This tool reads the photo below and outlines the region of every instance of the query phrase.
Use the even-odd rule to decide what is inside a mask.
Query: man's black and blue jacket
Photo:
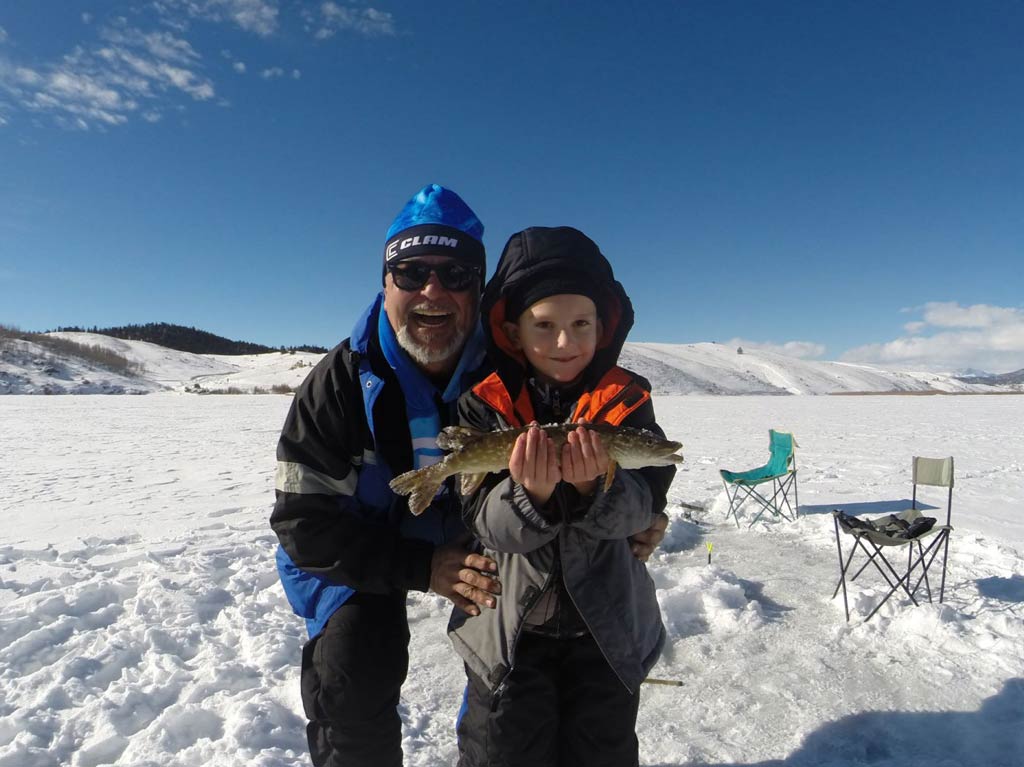
[[[446,489],[419,518],[409,514],[405,498],[394,494],[387,485],[393,477],[414,467],[412,444],[402,388],[381,350],[377,329],[383,302],[381,293],[356,324],[351,336],[328,353],[297,390],[277,447],[276,501],[270,522],[280,541],[276,562],[287,597],[295,612],[306,619],[310,638],[318,634],[335,611],[356,591],[379,594],[429,589],[431,561],[435,546],[465,534],[457,499]],[[470,342],[459,370],[469,370],[459,388],[466,389],[480,377],[475,370],[482,359],[468,359],[481,344]],[[456,400],[442,403],[438,397],[442,426],[454,422]]]

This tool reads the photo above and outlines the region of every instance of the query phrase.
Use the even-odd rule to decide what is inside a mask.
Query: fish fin
[[[609,490],[614,480],[617,464],[614,459],[610,459],[607,471],[605,475],[604,489],[605,493]]]
[[[459,450],[470,444],[480,438],[485,432],[468,427],[460,426],[448,426],[441,430],[437,437],[437,443],[440,448],[444,450]]]
[[[469,474],[460,474],[460,493],[464,496],[472,495],[480,487],[488,473]]]
[[[389,486],[396,493],[409,496],[408,507],[415,516],[421,514],[430,504],[442,483],[450,474],[444,461],[431,466],[403,473],[391,480]]]

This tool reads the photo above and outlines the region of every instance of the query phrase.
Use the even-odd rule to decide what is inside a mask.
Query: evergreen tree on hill
[[[278,351],[268,346],[247,342],[231,340],[196,328],[166,323],[146,323],[99,329],[91,327],[90,332],[106,335],[126,340],[140,340],[156,344],[171,349],[199,354],[215,354],[232,355],[257,354]],[[327,352],[322,347],[307,346],[282,348],[280,351],[298,350],[319,353]],[[80,328],[58,328],[65,331],[80,331]]]

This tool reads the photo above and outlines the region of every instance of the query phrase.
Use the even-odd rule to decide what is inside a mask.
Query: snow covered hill
[[[55,354],[49,350],[31,341],[5,338],[0,340],[0,394],[144,394],[164,388],[143,376],[129,376],[115,373],[81,358]]]
[[[55,337],[112,350],[142,367],[141,376],[131,378],[110,373],[75,358],[59,358],[36,344],[17,340],[0,346],[0,394],[67,393],[145,393],[163,390],[187,392],[253,392],[296,387],[323,355],[301,352],[278,352],[244,356],[202,355],[172,350],[147,342],[123,340],[93,333],[54,333]],[[999,391],[1024,391],[1024,384],[990,385],[963,381],[954,376],[920,372],[897,372],[878,367],[837,362],[803,360],[767,351],[749,350],[741,354],[734,348],[714,343],[678,344],[626,343],[621,363],[650,379],[657,394],[708,394],[731,395],[764,394],[805,394],[814,395],[877,392],[925,392],[980,393]]]
[[[203,355],[169,349],[148,342],[125,340],[94,333],[54,333],[50,335],[84,345],[108,349],[137,364],[142,370],[138,377],[129,377],[112,373],[75,357],[57,356],[35,343],[24,341],[8,341],[0,346],[0,394],[79,394],[102,393],[147,393],[164,390],[205,392],[269,390],[276,386],[293,388],[299,384],[323,355],[300,352],[278,352],[245,356]]]
[[[872,366],[837,362],[805,360],[761,350],[748,350],[739,354],[735,348],[713,343],[682,344],[626,343],[620,364],[647,377],[658,394],[827,394],[877,392],[990,392],[998,388],[961,381],[952,376],[930,373],[898,372]]]

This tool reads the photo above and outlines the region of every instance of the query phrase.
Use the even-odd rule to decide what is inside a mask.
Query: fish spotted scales
[[[429,504],[445,479],[456,474],[461,475],[461,494],[468,495],[477,489],[487,473],[503,471],[508,467],[512,450],[518,437],[530,428],[539,428],[551,439],[558,455],[567,442],[569,434],[581,426],[598,434],[610,460],[604,488],[610,487],[617,466],[626,469],[635,469],[647,466],[664,466],[683,462],[682,456],[675,453],[683,446],[647,430],[604,424],[568,423],[516,428],[485,432],[465,427],[451,426],[442,430],[437,439],[438,447],[450,452],[437,464],[401,474],[390,482],[391,489],[400,495],[409,495],[409,507],[413,514],[420,514]]]

